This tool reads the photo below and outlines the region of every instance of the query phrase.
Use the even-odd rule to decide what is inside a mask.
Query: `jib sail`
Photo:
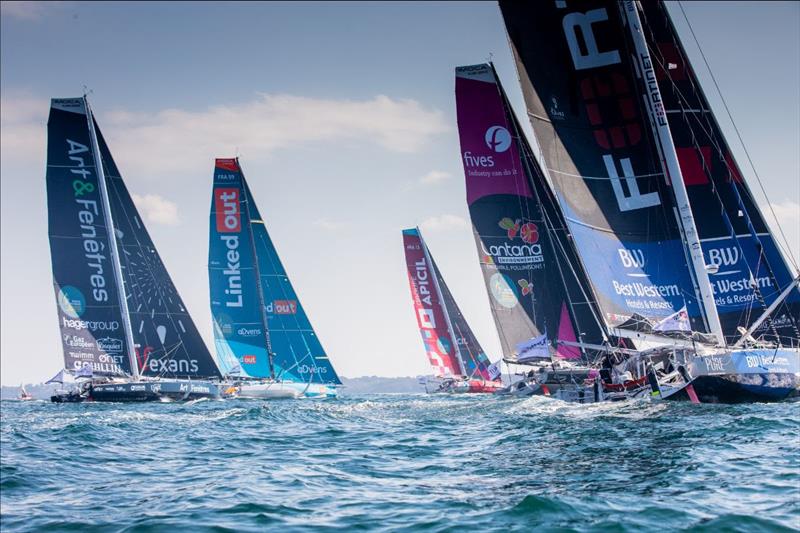
[[[475,336],[457,304],[434,259],[428,249],[428,256],[433,267],[444,305],[452,330],[458,357],[466,376],[470,378],[490,380],[488,368],[491,362]],[[501,381],[500,375],[495,381]],[[423,240],[423,245],[427,247]]]
[[[94,126],[102,159],[120,257],[122,275],[137,363],[141,374],[145,376],[177,378],[216,378],[222,376],[175,287],[153,243],[135,206],[99,128],[95,122]]]
[[[466,374],[466,369],[462,368],[457,352],[457,348],[443,301],[443,297],[438,289],[435,270],[418,230],[413,228],[402,231],[407,271],[415,315],[429,361],[437,377],[454,377]]]
[[[517,64],[528,113],[547,169],[607,327],[616,327],[637,314],[655,322],[686,305],[695,331],[709,330],[694,271],[682,238],[673,192],[662,168],[660,153],[647,119],[632,48],[616,1],[560,2],[501,2],[501,9]]]
[[[279,380],[331,384],[341,383],[304,310],[280,260],[256,205],[237,159],[217,160],[212,208],[210,259],[209,263],[212,292],[212,312],[217,323],[215,329],[219,346],[226,345],[239,360],[243,371],[253,377],[273,377]],[[234,264],[229,253],[230,248],[224,249],[214,242],[215,235],[222,242],[226,218],[232,215],[239,220],[229,222],[239,228],[240,232],[226,232],[239,235],[237,247],[239,265]],[[229,238],[224,246],[232,246],[234,241]],[[230,274],[234,270],[239,270],[239,274]],[[229,300],[234,306],[225,305]],[[222,329],[228,323],[230,328]],[[230,309],[238,310],[231,314]]]
[[[710,276],[723,330],[729,340],[739,338],[738,326],[748,328],[792,280],[792,275],[747,185],[700,85],[663,2],[642,2],[642,25],[656,73],[678,158],[702,245],[706,263],[715,267]],[[799,337],[797,326],[800,322],[800,291],[794,289],[784,302],[755,333],[767,339],[789,341]]]
[[[87,105],[84,98],[52,99],[48,125],[47,169],[48,225],[54,286],[66,369],[74,372],[89,364],[96,375],[125,375],[131,373],[129,351],[125,336],[119,289],[113,272],[110,239],[89,126]]]
[[[499,332],[504,355],[506,359],[526,358],[545,341],[547,348],[540,356],[580,357],[580,351],[559,345],[557,341],[602,343],[605,337],[592,311],[591,294],[581,289],[577,261],[572,260],[571,244],[567,242],[560,212],[520,130],[491,65],[483,64],[456,68],[456,90],[457,116],[469,209],[481,266],[494,318]]]

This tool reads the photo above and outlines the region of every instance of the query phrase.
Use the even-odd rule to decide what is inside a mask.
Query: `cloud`
[[[264,159],[278,150],[321,142],[339,143],[349,141],[378,145],[386,150],[404,153],[419,152],[436,136],[451,129],[441,111],[424,107],[419,102],[408,99],[395,99],[382,95],[366,100],[323,99],[281,94],[259,94],[255,99],[244,103],[214,106],[199,110],[167,109],[150,113],[131,112],[123,109],[103,113],[97,117],[123,175],[157,179],[172,173],[205,173],[213,157],[237,152],[251,160]],[[44,154],[47,113],[49,108],[47,101],[23,95],[7,96],[2,97],[2,138],[4,153],[8,147],[16,163],[23,156],[27,165],[40,163]]]
[[[3,0],[0,4],[0,12],[3,16],[7,16],[23,20],[37,20],[41,18],[48,12],[65,6],[68,2],[23,1]]]
[[[316,227],[320,228],[324,230],[333,232],[341,230],[347,228],[349,224],[347,222],[339,221],[334,221],[327,219],[317,219],[312,224]]]
[[[424,220],[420,225],[422,229],[428,232],[445,231],[460,229],[466,229],[470,227],[470,224],[463,218],[457,215],[445,214],[442,215],[430,217]]]
[[[155,194],[151,194],[139,195],[131,192],[132,198],[137,208],[144,213],[145,221],[157,224],[173,226],[179,224],[178,208],[175,203]]]
[[[772,208],[780,226],[788,241],[789,251],[795,262],[800,258],[800,203],[792,200],[786,200],[779,203],[772,203]],[[767,206],[762,206],[762,211],[770,226],[776,230],[773,232],[775,239],[783,245],[783,238],[777,230],[775,219]]]
[[[420,178],[418,182],[419,184],[424,186],[433,185],[440,183],[452,177],[452,175],[448,172],[436,170],[432,170]]]

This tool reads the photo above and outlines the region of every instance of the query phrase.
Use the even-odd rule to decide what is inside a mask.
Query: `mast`
[[[725,346],[725,340],[714,298],[713,292],[706,268],[700,241],[682,174],[652,62],[642,30],[638,10],[638,2],[626,0],[620,9],[629,29],[636,52],[636,64],[638,72],[647,88],[647,94],[643,95],[647,108],[650,124],[657,141],[663,165],[671,183],[677,210],[676,216],[680,231],[684,238],[691,265],[693,284],[699,300],[702,304],[702,314],[710,332],[715,336],[719,345]]]
[[[442,310],[445,317],[451,341],[454,347],[454,352],[462,375],[466,376],[466,370],[454,331],[449,314],[445,305],[444,299],[434,267],[433,262],[428,250],[427,245],[421,234],[418,226],[417,231],[420,236],[420,240],[426,260],[430,266],[432,276]]]
[[[273,354],[269,332],[266,311],[266,307],[259,266],[259,262],[257,252],[254,235],[254,233],[250,227],[249,236],[256,280],[256,286],[262,320],[266,342],[266,346],[269,364],[270,374],[271,379],[275,379],[275,374],[273,362]],[[251,198],[248,193],[249,189],[246,185],[245,177],[240,165],[237,156],[236,163],[240,173],[242,181],[241,191],[246,197],[246,201],[245,205],[247,222],[250,226],[253,222],[263,224],[263,220],[252,220],[250,213],[250,206]]]
[[[87,112],[87,119],[95,164],[98,176],[98,183],[103,204],[105,221],[109,234],[110,260],[118,288],[119,302],[124,333],[127,346],[133,381],[139,381],[140,377],[138,364],[133,337],[133,333],[127,304],[127,300],[116,236],[116,231],[113,220],[104,169],[94,125],[93,115],[85,94],[83,98]]]

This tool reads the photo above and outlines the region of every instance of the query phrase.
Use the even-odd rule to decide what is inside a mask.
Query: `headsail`
[[[443,300],[438,290],[435,271],[418,230],[412,228],[402,230],[408,278],[417,322],[430,363],[437,377],[451,377],[465,375],[466,371],[462,366],[457,354],[458,350],[450,330],[450,325]]]
[[[96,121],[94,127],[97,137],[105,175],[120,257],[126,297],[137,361],[141,374],[145,376],[177,378],[216,378],[222,376],[198,331],[164,265],[135,206]]]
[[[564,2],[517,2],[499,1],[517,64],[528,114],[542,152],[541,157],[549,173],[608,328],[618,326],[637,313],[655,322],[686,305],[695,331],[710,331],[705,316],[714,310],[704,309],[694,266],[683,243],[673,192],[662,168],[660,148],[654,141],[641,95],[639,75],[617,2],[606,0],[587,1],[579,4]]]
[[[606,337],[595,315],[594,304],[567,236],[562,217],[554,198],[527,144],[491,65],[484,64],[456,68],[456,92],[457,114],[469,209],[484,278],[505,357],[512,360],[530,349],[532,338],[548,347],[544,354],[574,358],[574,351],[557,346],[557,340],[574,342],[577,338],[596,345],[602,344]]]
[[[273,376],[277,379],[312,383],[341,384],[340,380],[308,319],[306,314],[279,258],[237,160],[217,160],[214,201],[212,205],[211,239],[213,244],[216,233],[220,242],[224,238],[217,225],[218,216],[228,217],[227,210],[239,217],[238,267],[240,280],[225,279],[225,269],[230,270],[228,251],[222,256],[217,253],[223,249],[212,244],[209,263],[212,292],[212,312],[222,335],[216,337],[218,349],[227,347],[239,359],[243,371],[254,377],[266,377]],[[229,320],[221,316],[232,307],[216,304],[224,293],[228,297],[241,297],[242,307]],[[227,324],[239,324],[238,328],[227,337],[222,329]],[[248,355],[255,355],[255,365],[251,364]],[[228,189],[225,199],[231,205],[225,205],[222,195]],[[262,363],[267,358],[271,367]],[[268,356],[259,360],[260,353]],[[233,241],[229,239],[226,246],[232,245]],[[217,206],[217,197],[222,202]]]
[[[724,333],[730,339],[739,337],[738,327],[748,328],[791,282],[793,277],[745,181],[692,67],[663,2],[641,2],[643,32],[650,50],[680,165],[701,240],[706,263],[715,267],[710,275]],[[795,288],[785,301],[757,331],[757,335],[774,340],[779,337],[784,340],[797,339],[800,322],[800,292]]]
[[[48,123],[47,184],[49,232],[54,285],[66,369],[74,372],[88,364],[97,375],[131,375],[129,352],[125,338],[119,291],[111,263],[109,231],[107,227],[88,119],[88,109],[84,98],[52,99]]]

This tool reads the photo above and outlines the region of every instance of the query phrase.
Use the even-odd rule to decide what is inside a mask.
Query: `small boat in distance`
[[[34,400],[34,399],[33,395],[32,395],[26,391],[24,384],[20,384],[20,391],[19,395],[18,400],[23,401],[25,401]]]
[[[209,263],[210,302],[218,363],[227,377],[235,383],[236,394],[241,398],[267,399],[336,397],[341,382],[317,336],[289,279],[263,221],[237,158],[215,160],[210,220]]]
[[[50,399],[54,402],[105,401],[122,402],[185,400],[220,397],[218,382],[221,375],[174,286],[136,208],[85,97],[80,98],[52,99],[48,124],[47,185],[49,231],[53,277],[65,365],[64,374],[59,374],[61,384],[66,373],[85,379],[73,390],[56,394]]]
[[[407,270],[415,314],[426,352],[437,379],[435,392],[464,393],[493,393],[503,387],[498,365],[492,365],[457,305],[426,245],[418,228],[402,230]],[[429,387],[426,380],[426,392]]]

